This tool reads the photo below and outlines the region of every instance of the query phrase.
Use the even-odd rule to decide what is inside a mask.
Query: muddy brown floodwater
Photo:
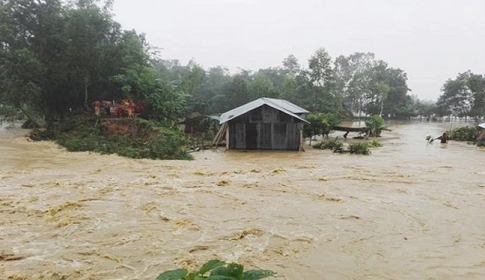
[[[425,135],[439,136],[450,124],[391,124],[392,132],[384,132],[381,140],[384,146],[373,151],[371,156],[339,154],[307,148],[307,152],[243,152],[207,151],[194,153],[194,161],[168,161],[134,160],[116,156],[91,153],[70,153],[49,142],[28,142],[21,130],[0,128],[0,279],[153,279],[164,270],[181,267],[195,268],[213,258],[243,263],[247,269],[269,269],[278,272],[278,279],[298,280],[303,279],[392,279],[401,280],[432,279],[485,279],[485,149],[457,142],[426,144]]]

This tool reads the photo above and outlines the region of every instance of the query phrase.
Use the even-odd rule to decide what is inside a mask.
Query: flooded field
[[[195,268],[213,258],[243,263],[247,269],[269,269],[279,273],[276,279],[299,280],[391,279],[396,280],[436,279],[485,279],[485,149],[457,142],[426,144],[425,135],[439,136],[450,124],[392,124],[392,132],[383,132],[382,147],[374,150],[371,156],[340,154],[307,148],[305,152],[245,152],[205,151],[194,153],[195,161],[168,161],[134,160],[111,155],[88,153],[70,153],[49,142],[30,142],[23,135],[25,131],[0,129],[0,279],[152,279],[165,270],[181,267]]]

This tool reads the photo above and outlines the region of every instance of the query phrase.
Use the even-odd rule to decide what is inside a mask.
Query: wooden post
[[[300,129],[300,139],[299,150],[300,152],[303,151],[303,129]]]
[[[228,123],[225,123],[226,127],[227,126],[225,135],[226,143],[226,149],[229,150],[229,134],[230,136],[229,131],[230,127]]]

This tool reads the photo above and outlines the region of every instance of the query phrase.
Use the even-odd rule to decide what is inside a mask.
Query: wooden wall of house
[[[303,123],[299,120],[285,113],[265,105],[256,109],[234,119],[229,122],[229,149],[253,149],[276,150],[298,150],[300,145],[300,132],[303,128]]]

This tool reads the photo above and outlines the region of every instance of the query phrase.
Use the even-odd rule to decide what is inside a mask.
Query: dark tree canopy
[[[113,19],[111,11],[112,1],[74,0],[66,3],[60,0],[5,0],[0,2],[0,103],[14,106],[43,117],[48,123],[55,119],[63,117],[69,108],[77,110],[89,110],[94,100],[118,100],[122,98],[142,99],[148,102],[145,116],[172,124],[185,115],[195,112],[207,115],[221,113],[260,97],[284,98],[315,113],[334,114],[345,117],[362,113],[370,115],[376,114],[393,117],[408,117],[417,112],[417,102],[408,95],[407,76],[403,70],[391,67],[371,53],[355,53],[348,56],[339,56],[334,60],[324,48],[318,49],[307,61],[307,65],[301,65],[292,53],[282,60],[281,65],[253,71],[243,69],[233,74],[223,67],[205,68],[194,61],[184,65],[175,59],[164,59],[153,55],[154,48],[147,43],[144,35],[132,30],[125,30]],[[479,77],[472,77],[469,82],[477,101],[470,109],[476,114],[480,114],[479,97],[483,92]]]

